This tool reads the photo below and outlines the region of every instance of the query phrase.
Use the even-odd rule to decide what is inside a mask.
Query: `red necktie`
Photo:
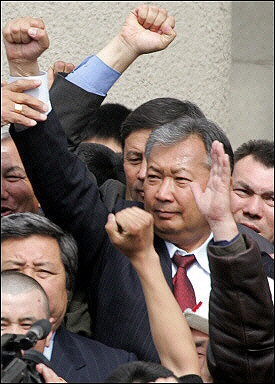
[[[173,279],[174,295],[182,311],[183,311],[187,308],[193,308],[196,304],[196,299],[194,290],[192,285],[187,275],[187,270],[196,260],[194,255],[181,256],[180,252],[176,251],[172,259],[178,268],[177,272]]]

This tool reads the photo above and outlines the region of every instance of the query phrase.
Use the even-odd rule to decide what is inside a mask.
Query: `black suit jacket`
[[[135,355],[118,349],[114,349],[92,340],[67,331],[65,328],[61,327],[57,330],[54,340],[54,345],[52,354],[51,365],[56,374],[64,379],[69,383],[79,383],[104,382],[110,373],[120,365],[129,362],[138,360]]]
[[[151,361],[159,361],[157,353],[152,340],[144,295],[137,274],[128,259],[113,247],[105,230],[105,226],[108,215],[108,211],[101,199],[100,191],[87,175],[86,167],[74,154],[67,151],[67,143],[65,135],[53,110],[45,122],[40,122],[36,126],[17,133],[12,125],[11,134],[16,144],[35,193],[46,215],[64,229],[72,233],[78,243],[80,255],[80,267],[88,288],[90,310],[93,315],[94,338],[110,346],[134,352],[140,360]],[[172,290],[172,265],[164,241],[156,236],[155,241],[155,248],[159,255],[165,277]],[[136,203],[118,199],[113,211],[118,211],[128,206],[137,205]],[[255,232],[251,230],[254,238]]]

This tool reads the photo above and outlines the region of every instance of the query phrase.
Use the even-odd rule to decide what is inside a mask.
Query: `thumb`
[[[49,46],[49,41],[48,36],[46,30],[38,28],[32,27],[28,29],[28,34],[32,39],[37,41],[44,50],[48,48]]]
[[[115,215],[111,213],[108,215],[108,219],[107,222],[105,226],[105,228],[111,240],[112,242],[112,240],[116,235],[119,231],[118,230],[118,226],[115,217]]]
[[[174,40],[175,36],[176,38],[176,33],[174,29],[175,24],[175,20],[173,16],[169,16],[162,25],[161,27],[161,31],[162,33],[161,38],[166,47],[168,45]]]

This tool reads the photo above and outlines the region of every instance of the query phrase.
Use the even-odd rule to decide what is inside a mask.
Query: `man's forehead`
[[[6,292],[2,292],[2,296],[1,301],[2,301],[1,310],[1,318],[7,318],[12,316],[14,320],[15,319],[20,320],[27,319],[34,322],[39,318],[44,317],[44,301],[41,291],[40,293],[37,289],[33,289],[19,294],[11,294]]]
[[[247,186],[251,189],[262,193],[267,192],[274,192],[274,168],[268,168],[259,162],[247,157],[238,161],[234,166],[233,177],[233,181],[234,185]]]
[[[23,164],[20,158],[19,154],[15,145],[9,141],[5,141],[5,142],[1,144],[1,163],[2,161],[1,167],[3,167],[3,165],[8,166],[16,166],[24,170]]]
[[[57,240],[51,237],[33,235],[25,238],[8,238],[1,242],[2,254],[2,265],[9,263],[17,264],[18,266],[26,264],[28,261],[28,264],[37,266],[42,265],[54,266],[54,265],[62,263],[59,244],[58,244]]]

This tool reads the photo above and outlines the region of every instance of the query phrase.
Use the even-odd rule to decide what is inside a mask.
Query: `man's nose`
[[[144,182],[146,175],[147,167],[147,163],[145,157],[144,157],[141,164],[140,169],[138,173],[137,177],[140,181]]]
[[[248,198],[245,205],[243,209],[244,214],[253,217],[261,218],[263,214],[263,199],[258,195],[254,194]]]
[[[157,199],[161,201],[170,201],[170,202],[174,200],[173,193],[172,194],[173,190],[172,181],[168,179],[164,179],[160,185],[158,190],[156,194],[156,199]]]

